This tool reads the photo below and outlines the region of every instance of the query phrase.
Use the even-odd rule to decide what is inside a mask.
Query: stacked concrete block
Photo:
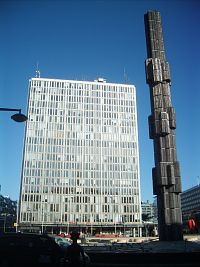
[[[169,65],[166,59],[163,38],[160,13],[156,11],[145,13],[145,25],[147,49],[147,55],[148,57],[145,63],[146,77],[146,81],[150,88],[151,110],[152,113],[149,117],[149,135],[152,140],[153,138],[154,148],[155,167],[152,169],[153,185],[153,191],[155,195],[157,195],[159,231],[159,237],[161,241],[183,240],[182,229],[181,204],[180,200],[181,186],[181,181],[179,163],[177,160],[176,149],[175,131],[176,127],[176,120],[175,111],[172,105],[171,100],[170,85],[171,87],[170,70]]]

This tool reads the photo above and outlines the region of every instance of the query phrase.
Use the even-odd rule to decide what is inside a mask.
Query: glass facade
[[[135,87],[131,85],[107,83],[102,79],[93,82],[36,78],[31,78],[29,85],[28,114],[25,136],[18,219],[20,224],[35,224],[63,225],[68,223],[85,224],[89,223],[98,224],[112,224],[116,223],[141,224],[141,219],[140,181],[139,168],[138,143],[136,100]]]
[[[183,222],[186,222],[194,213],[199,212],[200,212],[200,184],[182,192],[181,195],[181,202],[182,210]]]
[[[142,201],[141,203],[142,213],[142,220],[145,222],[151,222],[155,224],[157,224],[157,203],[155,200],[154,203],[151,203],[147,200],[146,202]]]

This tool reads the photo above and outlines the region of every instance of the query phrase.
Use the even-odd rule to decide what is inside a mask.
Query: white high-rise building
[[[78,226],[87,229],[90,225],[93,229],[100,227],[115,227],[115,231],[120,225],[132,227],[135,236],[140,235],[141,215],[140,182],[138,147],[138,137],[135,87],[133,85],[108,83],[103,79],[98,79],[93,82],[85,81],[66,80],[39,78],[31,78],[29,85],[28,116],[25,137],[21,183],[18,219],[21,228],[48,229],[58,227],[63,231],[67,227]]]

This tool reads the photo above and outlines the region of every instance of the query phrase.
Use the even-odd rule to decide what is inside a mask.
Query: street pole
[[[93,235],[92,222],[91,223],[91,237]]]
[[[27,116],[21,113],[21,109],[5,108],[0,108],[0,111],[5,112],[3,111],[8,112],[6,111],[11,112],[15,111],[19,112],[11,116],[11,119],[15,121],[16,122],[24,122],[28,119]],[[16,229],[16,233],[18,230],[18,203],[17,205],[17,216]],[[6,229],[6,219],[7,213],[4,220],[4,233]],[[1,189],[1,184],[0,186],[0,191]]]
[[[6,231],[6,223],[7,217],[7,213],[5,213],[4,218],[4,234]]]
[[[19,217],[18,210],[19,212],[18,208],[19,209],[18,201],[17,203],[17,209],[16,212],[17,212],[16,216],[17,214],[16,219],[16,234],[18,231],[18,225]]]
[[[43,226],[44,212],[43,212],[43,205],[42,205],[42,223],[41,223],[41,232],[43,234],[43,228],[44,228],[44,225]],[[43,203],[42,203],[43,204]]]
[[[69,234],[69,221],[67,224],[67,234]]]

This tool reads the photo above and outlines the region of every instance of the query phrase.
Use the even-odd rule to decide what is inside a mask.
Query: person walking
[[[70,235],[71,241],[72,239],[72,243],[67,249],[67,255],[68,262],[70,267],[84,267],[86,266],[86,262],[83,248],[77,243],[77,241],[80,236],[81,235],[77,232],[72,232]]]

